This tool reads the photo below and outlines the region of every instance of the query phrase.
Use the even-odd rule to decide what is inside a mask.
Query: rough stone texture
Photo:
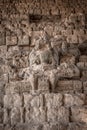
[[[85,95],[80,93],[81,94],[78,93],[76,94],[65,94],[64,96],[64,100],[65,106],[69,107],[76,106],[81,106],[85,104],[86,95],[85,97]]]
[[[87,67],[87,1],[85,0],[47,0],[0,0],[0,130],[87,130]]]
[[[78,122],[82,122],[87,124],[87,114],[86,116],[87,112],[87,106],[83,106],[85,107],[72,107],[71,109],[72,117],[71,115],[71,120],[75,122],[75,121]]]

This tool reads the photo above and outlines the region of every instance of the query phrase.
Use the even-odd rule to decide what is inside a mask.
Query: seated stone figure
[[[34,49],[32,50],[29,56],[30,63],[30,67],[36,70],[36,69],[40,69],[44,68],[42,67],[46,65],[50,66],[53,62],[53,57],[52,52],[50,48],[50,44],[49,39],[47,35],[48,34],[43,32],[44,33],[41,38],[40,36],[39,38],[39,34],[37,39],[36,37],[36,41]],[[42,31],[40,32],[42,33]]]

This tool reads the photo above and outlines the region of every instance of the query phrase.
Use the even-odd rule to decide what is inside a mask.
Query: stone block
[[[80,72],[78,68],[74,65],[72,64],[62,63],[58,68],[57,66],[58,75],[59,77],[64,78],[73,78],[80,77]]]
[[[0,124],[0,130],[4,130],[4,128],[3,124]]]
[[[85,34],[83,29],[81,29],[77,32],[78,34],[79,44],[83,44],[87,39],[86,34]]]
[[[14,33],[8,32],[6,32],[6,45],[8,46],[17,45],[17,37]]]
[[[23,93],[24,99],[24,104],[25,108],[28,107],[30,107],[30,102],[33,97],[32,95],[27,93]]]
[[[8,83],[8,74],[4,74],[0,76],[0,82],[2,82],[2,80],[4,84]]]
[[[83,82],[83,89],[85,94],[87,94],[87,81]]]
[[[13,100],[12,95],[5,95],[4,98],[4,107],[7,108],[11,109],[13,106]]]
[[[82,92],[82,82],[79,80],[75,80],[74,79],[73,84],[74,91]]]
[[[49,94],[45,94],[45,100],[46,106],[48,109],[53,108],[60,108],[58,107],[62,106],[63,102],[62,103],[63,97],[63,95],[58,93],[57,94],[51,93]]]
[[[25,122],[28,122],[32,121],[36,123],[39,123],[47,121],[46,120],[46,114],[44,104],[44,99],[43,95],[35,96],[30,95],[28,94],[24,94],[24,102],[26,111],[25,116]]]
[[[74,34],[72,35],[68,35],[67,38],[67,43],[73,44],[77,44],[79,41],[78,36]]]
[[[11,120],[11,124],[12,126],[17,124],[21,122],[21,116],[20,109],[16,107],[13,107],[11,111],[11,118],[10,116]]]
[[[28,35],[23,35],[25,36],[19,37],[18,44],[20,46],[29,46],[30,42],[30,39]]]
[[[47,111],[47,121],[50,122],[58,122],[62,123],[63,122],[65,124],[69,123],[69,112],[67,108],[66,110],[66,108],[62,106],[58,108],[48,108]]]
[[[69,123],[68,129],[66,130],[87,130],[87,125],[81,124],[83,123],[78,123],[72,122],[74,123]]]
[[[87,62],[87,56],[85,55],[81,55],[79,58],[79,62]]]
[[[0,66],[0,76],[1,76],[5,73],[4,70],[4,66]]]
[[[73,91],[78,92],[82,92],[82,82],[78,80],[62,80],[58,81],[58,87],[56,89],[57,92],[63,92],[61,93],[65,92],[63,93],[70,92],[75,92]]]
[[[5,95],[4,98],[4,108],[11,109],[14,107],[20,108],[22,105],[22,97],[18,94],[12,94],[14,95],[10,94],[9,95]]]
[[[58,124],[54,123],[51,123],[50,128],[50,130],[67,130],[67,125],[66,125],[63,123],[56,123]]]
[[[80,43],[78,47],[82,55],[87,55],[87,39],[85,40],[81,43]],[[87,38],[87,37],[86,36],[86,38]]]
[[[43,125],[41,124],[36,124],[29,122],[31,123],[21,123],[17,124],[14,128],[14,130],[43,130]]]
[[[4,32],[0,32],[0,46],[2,46],[6,44],[5,39],[5,33]]]
[[[61,57],[60,61],[60,65],[62,63],[72,64],[75,64],[75,56],[69,54],[67,55],[66,55],[62,57]]]
[[[12,51],[11,53],[9,52],[7,53],[7,57],[8,61],[7,59],[7,65],[11,67],[12,68],[13,67],[14,68],[15,67],[17,69],[24,68],[28,67],[29,63],[28,65],[28,56],[29,52],[27,51],[23,51],[19,50],[17,51]]]
[[[43,75],[40,77],[38,77],[38,85],[37,90],[43,92],[49,92],[49,82],[48,77],[47,77]]]
[[[2,58],[6,58],[7,48],[5,45],[4,46],[0,46],[0,57]]]
[[[65,106],[69,107],[76,106],[83,106],[85,103],[85,97],[87,97],[83,94],[79,93],[75,94],[64,94],[64,102]]]
[[[10,125],[11,123],[10,115],[11,113],[11,109],[9,108],[10,109],[4,108],[3,112],[4,110],[4,113],[3,124],[8,125],[6,124]]]
[[[3,107],[3,102],[4,94],[1,93],[0,96],[0,107]]]
[[[85,107],[72,107],[71,109],[72,117],[71,115],[71,120],[74,122],[79,122],[86,123],[87,125],[87,106],[83,106]]]
[[[3,108],[0,107],[0,124],[3,124],[3,117],[4,113]]]
[[[78,18],[76,14],[72,13],[71,13],[68,20],[69,20],[69,23],[71,23],[71,22],[75,24]]]
[[[8,123],[5,127],[4,125],[4,130],[11,130],[11,127]]]
[[[11,59],[14,55],[18,55],[19,53],[18,52],[20,51],[18,46],[17,45],[15,46],[10,46],[9,45],[8,50],[6,54],[6,58],[7,60]]]
[[[21,82],[17,81],[15,82],[11,82],[6,85],[6,92],[7,94],[11,93],[12,94],[17,94],[15,93],[21,94],[25,92],[29,93],[32,89],[31,85],[29,81],[19,81]]]
[[[86,80],[87,78],[87,69],[86,71],[82,71],[82,80]]]
[[[4,98],[4,121],[3,119],[5,125],[6,124],[10,124],[11,122],[11,125],[14,125],[18,123],[19,121],[20,123],[22,119],[21,115],[23,115],[21,110],[22,108],[22,97],[21,96],[17,94],[12,94],[14,95],[8,94],[10,95],[5,95]]]
[[[78,62],[77,65],[78,68],[82,70],[86,70],[85,63],[83,62]]]
[[[5,94],[5,82],[0,80],[0,94]]]
[[[74,56],[76,57],[74,58],[78,58],[81,54],[79,50],[75,45],[75,48],[73,44],[70,44],[70,48],[68,49],[68,53]]]

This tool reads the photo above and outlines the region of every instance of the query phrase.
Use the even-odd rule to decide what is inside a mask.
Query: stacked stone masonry
[[[87,1],[85,0],[21,0],[0,0],[0,130],[87,130]]]

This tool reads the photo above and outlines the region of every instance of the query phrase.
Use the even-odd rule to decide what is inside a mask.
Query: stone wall
[[[35,0],[0,0],[0,130],[87,130],[87,67],[87,1],[85,0]]]

